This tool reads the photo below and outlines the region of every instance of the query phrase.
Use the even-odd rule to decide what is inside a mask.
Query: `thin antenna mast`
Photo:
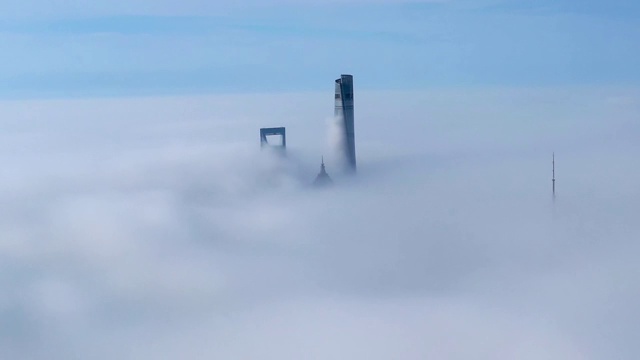
[[[552,191],[553,199],[555,200],[556,195],[555,190],[555,153],[552,153]]]

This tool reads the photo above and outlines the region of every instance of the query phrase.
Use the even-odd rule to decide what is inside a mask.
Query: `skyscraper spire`
[[[315,187],[316,186],[326,186],[332,184],[333,182],[327,173],[325,167],[323,156],[322,156],[320,173],[317,176],[314,182]]]
[[[553,151],[552,156],[552,194],[554,201],[556,196],[555,187],[555,180],[556,182],[555,175],[555,154]]]

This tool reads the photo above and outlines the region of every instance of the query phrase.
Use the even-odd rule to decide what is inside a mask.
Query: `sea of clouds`
[[[331,147],[333,93],[269,94],[150,98],[4,101],[0,107],[0,359],[630,359],[639,357],[640,238],[639,93],[636,89],[495,89],[360,93],[356,99],[357,178],[343,177]],[[284,159],[259,150],[259,127],[287,126],[288,155]],[[336,186],[322,190],[310,187],[323,156]],[[558,197],[551,198],[551,154],[555,151]]]

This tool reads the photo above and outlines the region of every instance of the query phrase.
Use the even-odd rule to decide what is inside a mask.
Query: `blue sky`
[[[236,1],[232,4],[189,0],[179,4],[166,1],[95,1],[90,8],[63,1],[32,0],[0,4],[0,98],[31,97],[115,96],[239,92],[308,91],[327,89],[339,73],[354,73],[359,89],[421,89],[438,87],[529,86],[584,86],[613,85],[634,86],[639,84],[640,5],[633,1],[468,0],[418,1],[350,0],[308,1],[276,0],[268,3],[251,0]]]

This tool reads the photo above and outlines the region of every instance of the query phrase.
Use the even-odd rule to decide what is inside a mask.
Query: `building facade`
[[[353,79],[353,75],[341,75],[341,77],[335,81],[335,117],[343,124],[344,136],[343,151],[346,158],[347,169],[352,172],[356,171],[355,131],[354,126],[354,102]]]

